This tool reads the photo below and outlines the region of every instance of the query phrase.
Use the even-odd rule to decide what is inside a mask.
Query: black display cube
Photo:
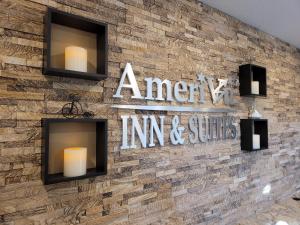
[[[107,174],[107,120],[101,119],[43,119],[42,122],[43,127],[44,145],[42,157],[42,175],[44,184],[48,184],[81,179],[88,178]],[[86,174],[79,176],[68,177],[64,176],[64,159],[65,161],[64,149],[69,148],[70,147],[87,147],[86,168]]]
[[[267,73],[266,68],[259,66],[251,64],[247,64],[245,65],[241,65],[239,68],[239,79],[240,87],[239,85],[240,92],[240,96],[254,96],[252,97],[259,96],[266,97],[267,95],[267,81],[266,77]],[[253,94],[251,89],[251,85],[252,81],[258,81],[259,83],[259,94]]]
[[[250,151],[254,151],[259,150],[268,149],[268,121],[265,119],[241,119],[240,123],[241,139],[241,149],[243,150]],[[260,148],[258,149],[254,149],[253,146],[253,135],[256,134],[260,135]]]
[[[108,49],[107,24],[95,21],[82,17],[59,11],[52,8],[48,8],[47,15],[45,21],[45,37],[44,60],[43,72],[45,75],[69,77],[93,80],[102,80],[107,78],[107,55]],[[72,64],[76,67],[84,61],[85,69],[80,70],[67,67],[67,56],[66,49],[72,47],[73,47],[72,57],[77,54],[78,59],[78,52],[74,51],[74,47],[83,50],[85,54],[84,60],[77,59],[78,63],[74,62]]]

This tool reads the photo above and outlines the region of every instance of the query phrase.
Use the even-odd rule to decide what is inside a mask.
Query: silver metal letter
[[[227,131],[229,127],[228,121],[228,117],[226,116],[227,117],[223,117],[223,122],[222,126],[223,130],[223,136],[222,134],[223,138],[223,139],[227,139]]]
[[[237,129],[235,125],[234,124],[234,117],[230,117],[229,128],[231,132],[230,138],[235,139],[237,134]]]
[[[200,141],[205,143],[206,142],[208,141],[209,131],[209,121],[208,117],[203,118],[203,116],[198,116],[199,132],[199,137]],[[205,124],[205,127],[202,125]],[[204,132],[203,130],[204,128]]]
[[[216,129],[216,136],[217,140],[220,140],[221,138],[221,127],[222,117],[216,117],[216,124],[217,122]]]
[[[198,102],[202,103],[205,103],[205,95],[204,88],[205,90],[205,85],[207,85],[206,79],[205,74],[204,76],[201,72],[201,74],[197,74],[197,79],[199,82],[200,83],[199,87],[200,101]]]
[[[216,132],[216,126],[217,128],[216,118],[214,117],[209,117],[209,125],[210,123],[209,129],[210,133],[209,138],[210,141],[212,141],[216,139],[216,134],[215,136]]]
[[[131,116],[132,122],[131,140],[131,144],[130,148],[135,148],[137,147],[135,143],[135,130],[137,133],[143,148],[146,148],[147,146],[147,128],[148,116],[143,116],[143,132],[141,128],[141,127],[137,118],[137,116],[133,115]]]
[[[189,89],[189,98],[188,102],[193,103],[194,103],[195,99],[195,91],[197,91],[199,86],[200,85],[193,83],[191,83],[188,85]]]
[[[187,101],[187,98],[182,97],[180,96],[180,92],[187,92],[187,85],[185,81],[179,81],[178,83],[177,81],[174,87],[174,95],[177,101],[179,102],[183,102]]]
[[[147,100],[156,100],[161,101],[165,100],[162,95],[162,87],[164,83],[166,87],[166,100],[169,101],[173,101],[172,94],[172,86],[171,81],[166,79],[162,81],[158,78],[153,78],[149,77],[144,79],[147,83],[147,94],[145,98]],[[153,98],[153,83],[156,83],[157,87],[157,97],[155,98]]]
[[[128,143],[128,123],[127,123],[129,116],[125,115],[127,116],[121,116],[122,120],[122,144],[121,149],[127,149],[129,148]]]
[[[123,98],[123,94],[122,96],[121,93],[122,88],[131,88],[133,93],[133,97],[132,95],[131,98],[136,99],[144,99],[141,95],[140,91],[138,87],[132,67],[130,63],[127,63],[121,77],[119,85],[115,94],[115,95],[112,96],[115,98]],[[124,84],[124,82],[127,75],[129,82],[129,84]]]
[[[189,139],[190,143],[195,144],[197,142],[198,138],[198,130],[197,126],[198,124],[198,120],[196,116],[193,116],[189,118],[189,127],[191,131],[191,133],[189,135]]]
[[[172,120],[172,130],[170,131],[170,135],[171,143],[175,145],[179,144],[183,145],[185,140],[182,136],[183,132],[185,128],[181,126],[179,126],[180,124],[180,120],[178,116],[176,115],[175,115]]]
[[[214,80],[215,79],[211,77],[207,77],[207,80],[210,92],[212,97],[213,103],[213,104],[217,104],[223,97],[225,93],[225,91],[223,90],[220,89],[227,86],[227,80],[222,79],[218,79],[219,84],[217,88],[214,88],[213,82]]]
[[[224,88],[224,104],[227,105],[235,105],[237,103],[234,99],[233,91],[229,88]]]
[[[153,147],[155,146],[154,139],[154,132],[155,132],[160,145],[160,146],[164,146],[164,120],[165,116],[159,116],[160,120],[160,129],[158,126],[156,119],[154,115],[151,115],[150,118],[151,121],[150,126],[150,136],[149,147]]]

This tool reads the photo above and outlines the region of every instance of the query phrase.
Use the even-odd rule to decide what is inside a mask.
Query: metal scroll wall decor
[[[122,105],[124,104],[112,105],[113,108],[122,109],[157,111],[190,112],[192,113],[188,120],[187,126],[181,124],[180,117],[176,114],[171,120],[171,129],[167,131],[170,141],[174,145],[182,145],[188,143],[204,143],[214,141],[236,138],[237,131],[234,117],[228,114],[235,111],[230,106],[236,105],[233,92],[235,87],[239,85],[237,79],[217,79],[217,83],[213,77],[202,74],[197,74],[195,82],[188,83],[184,81],[180,81],[174,82],[167,79],[163,80],[158,78],[148,77],[144,78],[146,85],[145,97],[142,95],[134,74],[131,64],[127,63],[123,72],[116,92],[112,97],[122,99],[122,89],[130,89],[132,94],[131,99],[146,101],[164,102],[167,105],[130,104]],[[165,115],[144,115],[139,118],[137,115],[122,115],[122,142],[121,149],[132,149],[137,148],[136,139],[137,136],[143,148],[158,146],[164,146],[165,142]],[[211,101],[214,106],[210,108],[201,107],[201,104],[206,104],[206,90],[208,90],[211,97]],[[171,105],[172,102],[183,103],[189,103],[190,106]],[[222,116],[208,116],[209,113],[222,113]],[[215,107],[223,101],[225,107]],[[204,115],[199,113],[206,113]]]

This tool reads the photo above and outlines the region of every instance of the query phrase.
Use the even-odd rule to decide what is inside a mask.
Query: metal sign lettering
[[[204,76],[203,74],[198,75],[197,82],[188,84],[184,81],[179,81],[175,83],[173,88],[171,81],[166,79],[162,81],[162,80],[158,78],[147,77],[143,80],[146,82],[146,96],[142,96],[135,77],[131,64],[127,63],[123,72],[116,93],[112,96],[115,98],[123,98],[122,89],[131,89],[133,94],[131,97],[133,99],[143,99],[153,101],[171,101],[195,103],[195,95],[198,91],[199,96],[200,96],[197,102],[201,103],[205,103],[205,97],[204,86],[206,83],[208,87],[211,94],[213,104],[219,103],[223,98],[227,100],[223,102],[226,105],[231,105],[235,102],[231,99],[234,96],[230,93],[230,89],[227,86],[228,80],[222,79],[218,79],[218,85],[215,89],[213,82],[214,82],[214,78],[208,76]],[[153,89],[154,85],[156,85],[156,96],[154,96]],[[165,97],[163,94],[163,87],[165,87],[166,92]],[[129,83],[125,83],[126,77]]]
[[[214,87],[215,79],[212,77],[198,74],[195,82],[189,83],[182,81],[173,82],[167,79],[162,80],[158,78],[148,77],[144,78],[146,89],[145,96],[142,95],[134,74],[131,64],[127,63],[123,72],[116,92],[113,96],[115,98],[123,98],[122,89],[130,89],[132,92],[131,99],[139,99],[147,101],[160,101],[171,102],[175,101],[181,103],[195,103],[202,104],[206,103],[205,87],[208,89],[211,96],[213,105],[216,105],[223,100],[224,105],[230,106],[235,104],[233,90],[229,87],[235,85],[235,81],[231,81],[224,79],[217,79],[218,86]],[[174,145],[181,145],[188,142],[193,144],[219,140],[232,139],[236,138],[236,128],[234,125],[234,118],[229,116],[217,117],[211,117],[199,115],[193,115],[189,118],[187,129],[180,124],[180,118],[176,114],[171,121],[171,129],[169,133],[170,142]],[[137,148],[135,140],[137,136],[140,142],[142,148],[153,147],[157,145],[164,146],[164,122],[165,116],[159,115],[157,120],[154,115],[144,115],[140,118],[141,124],[137,115],[122,115],[122,142],[121,149]],[[205,112],[224,113],[233,112],[234,110],[230,108],[220,108],[214,107],[208,108],[204,108],[192,106],[150,105],[140,105],[112,105],[113,108],[128,109],[136,109],[154,111],[198,112]],[[188,132],[188,141],[183,137],[184,132]],[[128,138],[129,133],[128,129],[131,125],[130,142]]]

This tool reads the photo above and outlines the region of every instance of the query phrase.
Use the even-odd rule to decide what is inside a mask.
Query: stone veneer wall
[[[299,189],[300,179],[300,120],[300,55],[299,50],[196,1],[172,0],[104,0],[1,0],[0,8],[0,224],[14,225],[65,224],[216,224],[234,224],[235,220],[268,207],[277,199],[289,196]],[[239,131],[237,139],[206,144],[186,145],[181,147],[171,146],[168,140],[165,147],[120,151],[121,130],[120,114],[141,114],[141,112],[111,109],[112,96],[116,89],[121,71],[126,62],[131,62],[140,83],[144,87],[143,76],[153,76],[175,80],[193,81],[197,72],[202,72],[219,77],[237,76],[238,66],[246,62],[252,57],[255,63],[268,68],[268,97],[257,99],[257,106],[269,121],[269,149],[259,152],[245,153],[240,150]],[[61,117],[59,110],[67,102],[69,93],[80,93],[84,107],[95,112],[97,118],[109,118],[109,147],[108,176],[44,186],[41,180],[41,118]],[[64,11],[109,23],[109,78],[101,82],[46,76],[42,75],[43,31],[43,19],[48,5]],[[238,119],[247,117],[247,110],[253,100],[246,98],[240,98],[236,89],[238,104],[234,116]],[[260,194],[265,184],[272,184],[271,194],[266,196]],[[181,113],[181,119],[184,124],[190,113]],[[166,113],[168,119],[175,113]]]

